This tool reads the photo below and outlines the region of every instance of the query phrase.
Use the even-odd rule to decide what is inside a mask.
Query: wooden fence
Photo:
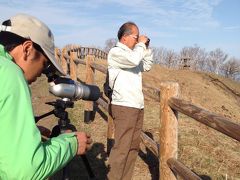
[[[154,141],[143,132],[141,135],[142,142],[159,160],[160,167],[159,172],[161,180],[175,180],[178,176],[184,179],[190,180],[201,179],[198,175],[193,172],[178,160],[177,161],[178,140],[178,111],[194,119],[199,122],[220,132],[240,142],[240,125],[232,122],[234,121],[227,118],[208,111],[179,98],[179,85],[175,82],[162,82],[159,89],[152,87],[145,83],[143,83],[144,94],[155,100],[160,101],[160,122],[161,126],[159,130],[160,139],[159,143]],[[57,58],[62,65],[65,71],[70,75],[72,79],[77,80],[78,78],[76,72],[78,64],[82,64],[86,66],[86,77],[85,81],[88,85],[93,83],[95,69],[105,74],[107,71],[106,66],[97,64],[94,60],[97,58],[102,59],[106,59],[107,55],[106,53],[100,50],[92,48],[84,48],[78,47],[76,48],[67,48],[60,50],[57,48],[55,54]],[[107,147],[108,154],[113,143],[114,137],[114,130],[113,121],[110,115],[107,114],[108,118]],[[93,110],[93,102],[86,102],[85,109],[85,116],[87,122],[91,118],[91,113]],[[95,102],[108,112],[109,104],[101,97]]]

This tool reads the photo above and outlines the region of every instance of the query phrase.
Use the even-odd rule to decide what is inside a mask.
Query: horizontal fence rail
[[[159,179],[164,180],[176,180],[178,176],[187,180],[197,180],[201,179],[198,175],[193,172],[183,164],[177,160],[178,134],[178,112],[182,113],[192,118],[197,121],[206,125],[240,142],[240,125],[232,122],[232,120],[208,111],[206,110],[179,98],[179,87],[178,83],[172,82],[167,82],[161,83],[160,87],[158,88],[153,87],[147,83],[143,81],[143,91],[146,96],[160,103],[160,122],[161,126],[159,130],[160,137],[159,144],[150,138],[146,133],[142,132],[140,137],[142,142],[159,160],[160,165],[159,172],[160,176]],[[77,65],[81,64],[86,66],[86,83],[93,83],[95,69],[105,74],[108,72],[106,66],[96,63],[96,58],[107,60],[107,53],[101,50],[94,48],[75,46],[67,46],[61,50],[56,48],[55,56],[62,65],[65,71],[74,79],[79,79],[76,74]],[[108,121],[107,140],[107,153],[109,154],[113,144],[111,143],[114,139],[114,129],[112,117],[109,113],[109,100],[101,97],[95,102],[107,112]],[[88,102],[84,109],[93,110],[93,103]]]
[[[190,170],[190,169],[186,167],[186,166],[176,159],[172,158],[171,158],[167,160],[167,163],[170,169],[176,174],[182,178],[188,180],[201,180],[201,178]]]
[[[76,57],[80,59],[84,59],[87,55],[94,55],[94,57],[102,59],[107,59],[107,53],[105,51],[95,48],[94,48],[77,46],[73,48],[69,47],[66,47],[66,51],[69,55],[71,51],[72,52],[76,53]]]
[[[224,134],[238,141],[240,141],[240,125],[233,122],[229,119],[225,117],[216,114],[196,106],[186,101],[179,99],[175,98],[171,98],[170,100],[169,98],[169,103],[170,107],[188,116],[193,118],[199,122],[200,122]]]
[[[141,139],[143,143],[155,156],[159,158],[159,151],[160,147],[158,143],[157,143],[148,136],[143,132],[141,132]]]

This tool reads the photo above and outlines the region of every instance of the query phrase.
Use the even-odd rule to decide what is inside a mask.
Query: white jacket
[[[108,55],[108,60],[109,82],[109,86],[113,89],[112,100],[111,104],[137,108],[141,109],[144,108],[144,99],[142,89],[142,72],[150,70],[153,62],[152,53],[151,49],[146,49],[145,43],[139,43],[135,46],[133,50],[132,50],[122,43],[118,42],[115,47],[111,49]]]

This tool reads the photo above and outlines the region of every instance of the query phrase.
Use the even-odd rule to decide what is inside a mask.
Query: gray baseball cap
[[[62,75],[65,75],[65,73],[61,66],[56,59],[55,56],[54,49],[55,51],[54,39],[53,35],[50,29],[42,22],[38,19],[32,16],[25,14],[18,14],[10,18],[11,24],[11,26],[4,26],[3,24],[0,30],[3,31],[7,31],[18,35],[25,38],[29,39],[40,46],[48,58],[56,68]]]

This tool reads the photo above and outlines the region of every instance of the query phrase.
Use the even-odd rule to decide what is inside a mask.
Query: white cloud
[[[155,26],[168,27],[172,27],[185,26],[189,29],[195,29],[195,27],[203,28],[210,27],[218,27],[219,24],[212,16],[213,9],[220,1],[210,1],[186,0],[176,1],[164,0],[160,1],[138,0],[104,0],[74,1],[65,1],[61,0],[55,1],[45,0],[40,2],[35,0],[21,2],[12,0],[10,3],[1,3],[1,9],[0,7],[1,14],[9,16],[16,12],[20,11],[29,13],[37,16],[41,19],[49,24],[56,25],[75,26],[91,24],[95,24],[97,19],[103,16],[111,21],[114,19],[119,19],[119,16],[131,17],[133,20],[144,21],[148,24],[151,24]],[[107,8],[115,13],[108,11],[104,12],[103,8]],[[114,10],[117,6],[118,10]],[[95,8],[96,12],[93,12]]]
[[[77,1],[73,0],[27,0],[23,1],[13,0],[1,0],[0,13],[1,11],[0,22],[19,12],[23,12],[31,14],[37,17],[49,25],[55,35],[55,37],[57,44],[62,46],[67,43],[83,43],[87,45],[95,44],[97,46],[104,46],[105,39],[116,37],[117,30],[122,23],[130,20],[136,22],[139,26],[142,33],[148,34],[153,38],[151,42],[156,42],[169,39],[174,41],[173,45],[180,42],[179,37],[184,36],[187,42],[192,42],[192,37],[189,36],[190,32],[197,33],[218,31],[222,22],[214,16],[215,8],[220,5],[221,0],[135,0],[89,0],[85,1],[81,0]],[[239,26],[229,26],[222,29],[226,31],[238,31],[240,28]]]
[[[224,27],[224,30],[229,31],[239,31],[240,30],[240,26],[239,25],[237,26],[230,26]]]

